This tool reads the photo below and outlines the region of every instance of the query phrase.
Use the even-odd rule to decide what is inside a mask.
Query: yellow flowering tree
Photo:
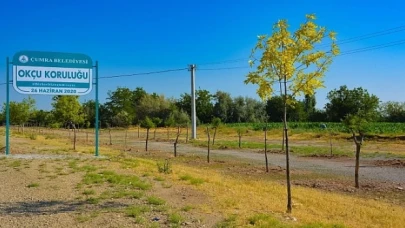
[[[336,43],[335,33],[315,24],[316,18],[314,14],[306,15],[306,21],[293,33],[289,32],[287,20],[280,20],[274,24],[271,36],[263,35],[258,36],[258,41],[252,52],[249,62],[250,66],[255,69],[246,76],[245,84],[253,83],[258,85],[257,93],[261,99],[266,100],[275,94],[275,84],[279,85],[280,94],[283,98],[284,110],[283,116],[286,156],[287,196],[287,212],[291,213],[292,209],[290,176],[289,157],[287,114],[287,105],[293,105],[294,99],[298,96],[309,95],[313,95],[318,88],[324,87],[322,78],[330,65],[334,57],[339,54],[339,49]],[[326,46],[316,46],[326,39],[330,39],[330,45]],[[261,58],[256,58],[255,54],[261,55]]]

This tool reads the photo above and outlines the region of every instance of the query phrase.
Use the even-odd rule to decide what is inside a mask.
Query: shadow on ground
[[[39,201],[35,202],[26,202],[4,203],[0,203],[0,215],[22,216],[33,215],[46,215],[80,211],[88,209],[94,210],[97,209],[116,208],[116,209],[128,207],[128,204],[119,203],[115,202],[106,202],[100,203],[96,205],[90,204],[88,202],[84,201],[69,202],[65,201]]]

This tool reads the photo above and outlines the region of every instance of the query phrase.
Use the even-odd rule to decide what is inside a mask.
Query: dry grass
[[[294,187],[292,192],[293,196],[293,212],[292,216],[296,217],[300,223],[311,223],[315,222],[339,224],[344,224],[349,227],[399,227],[399,225],[405,223],[405,208],[384,203],[369,199],[363,199],[335,193],[330,193],[302,187]],[[186,173],[195,177],[207,180],[204,184],[196,186],[196,188],[210,195],[216,203],[215,205],[206,205],[204,209],[208,212],[215,213],[222,212],[228,215],[237,214],[239,225],[244,225],[249,216],[259,213],[269,213],[281,218],[285,215],[286,203],[286,190],[284,186],[272,181],[253,181],[246,178],[232,178],[219,174],[214,170],[204,170],[196,169],[184,166],[177,166],[178,177]]]

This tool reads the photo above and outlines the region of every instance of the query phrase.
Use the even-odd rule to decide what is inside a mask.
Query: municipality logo
[[[29,60],[28,56],[24,55],[22,55],[19,57],[19,61],[22,63],[27,63]]]

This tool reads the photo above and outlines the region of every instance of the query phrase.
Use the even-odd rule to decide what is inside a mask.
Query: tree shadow
[[[111,208],[124,208],[130,205],[127,204],[109,201],[96,204],[91,204],[85,201],[38,201],[36,202],[24,202],[4,203],[0,203],[0,215],[22,216],[33,215],[47,215],[63,213],[79,211],[102,209]]]

